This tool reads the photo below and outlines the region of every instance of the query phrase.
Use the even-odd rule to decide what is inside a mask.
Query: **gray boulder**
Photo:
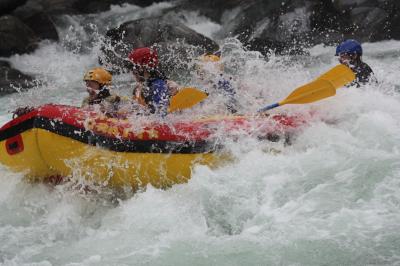
[[[271,50],[280,53],[294,52],[298,53],[302,50],[302,46],[309,41],[311,37],[313,8],[316,4],[311,1],[291,1],[283,2],[279,0],[269,1],[256,0],[246,4],[236,16],[232,20],[230,27],[233,34],[238,36],[241,41],[248,45],[249,49],[256,50],[267,53]]]
[[[334,7],[334,3],[330,1],[318,1],[318,3],[314,4],[312,9],[310,18],[311,24],[310,41],[309,39],[310,44],[317,44],[322,43],[331,45],[336,44],[340,42],[344,39],[344,34],[351,24],[349,15],[339,10]]]
[[[379,8],[383,9],[387,14],[388,12],[388,18],[385,25],[384,26],[383,31],[386,33],[385,36],[390,39],[395,39],[399,40],[400,38],[400,1],[396,0],[378,0],[379,4]]]
[[[378,0],[333,0],[332,2],[335,8],[336,9],[340,11],[346,11],[353,8],[361,6],[367,7],[376,7],[378,4]]]
[[[0,15],[3,15],[11,13],[11,12],[19,6],[23,5],[27,0],[0,0]]]
[[[389,23],[390,27],[389,37],[395,39],[400,40],[400,9],[391,19]]]
[[[169,0],[100,0],[102,1],[96,0],[89,0],[83,1],[75,0],[72,6],[77,12],[82,13],[93,13],[105,11],[109,9],[111,4],[112,5],[120,5],[124,3],[126,3],[136,5],[143,7],[148,6],[154,3],[161,2],[165,2]]]
[[[0,61],[0,96],[16,92],[20,90],[25,90],[33,86],[33,78],[27,75],[22,73],[19,71],[12,68],[11,67],[9,63],[5,61]]]
[[[26,25],[22,21],[17,18],[12,16],[7,15],[0,17],[0,56],[8,57],[9,56],[16,53],[25,53],[33,51],[37,47],[37,43],[38,39],[34,32]]]
[[[28,0],[25,5],[21,6],[14,11],[23,17],[28,17],[30,12],[35,13],[40,13],[42,12],[53,15],[66,14],[74,14],[78,13],[74,7],[74,5],[77,0]]]
[[[243,4],[240,8],[241,10],[236,16],[232,18],[230,22],[231,28],[233,34],[239,34],[240,38],[245,39],[251,35],[255,31],[257,26],[261,26],[260,23],[267,18],[271,21],[275,21],[281,12],[280,11],[282,4],[281,0],[266,1],[260,0],[254,0]]]
[[[124,23],[117,28],[109,30],[106,34],[106,44],[102,47],[103,54],[100,58],[100,62],[106,65],[107,68],[116,71],[125,71],[130,68],[130,63],[126,60],[130,51],[134,48],[150,46],[156,46],[159,53],[160,60],[163,64],[163,69],[167,74],[171,74],[171,70],[185,64],[194,56],[207,52],[212,52],[218,50],[218,45],[210,39],[192,30],[177,20],[171,15],[161,17],[141,19]]]
[[[354,30],[350,33],[348,37],[356,37],[360,41],[380,41],[378,40],[388,39],[389,14],[382,9],[373,7],[357,7],[350,10],[352,24],[355,25]]]
[[[177,10],[184,11],[195,11],[204,16],[208,17],[214,21],[221,22],[221,18],[225,11],[228,11],[237,7],[246,5],[254,0],[209,0],[197,1],[183,0],[178,3],[176,7]]]
[[[56,42],[59,38],[54,21],[53,22],[53,17],[43,11],[43,9],[38,6],[33,6],[25,5],[27,6],[22,6],[16,9],[12,14],[17,17],[32,29],[38,38],[43,39],[55,40]]]
[[[235,16],[225,23],[227,31],[238,37],[249,49],[261,51],[266,55],[271,49],[278,53],[301,53],[305,47],[321,43],[330,44],[336,44],[347,38],[353,38],[363,41],[378,41],[393,38],[400,38],[400,1],[392,0],[337,0],[329,1],[307,0],[268,1],[258,0],[251,0],[240,6],[239,10]]]
[[[26,11],[33,10],[36,12],[42,12],[46,13],[50,15],[71,14],[94,13],[105,11],[110,9],[110,5],[120,5],[124,3],[135,4],[135,5],[144,6],[150,5],[156,2],[161,2],[161,0],[84,0],[86,1],[78,0],[25,0],[26,3],[20,7],[20,11],[22,10]]]

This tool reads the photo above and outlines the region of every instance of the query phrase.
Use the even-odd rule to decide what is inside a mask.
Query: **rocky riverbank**
[[[112,70],[120,70],[126,67],[126,55],[129,50],[135,47],[155,45],[161,50],[173,51],[179,60],[172,62],[168,61],[168,52],[163,60],[176,66],[185,61],[189,52],[199,53],[216,51],[218,47],[216,42],[184,25],[179,18],[187,12],[194,11],[222,25],[220,38],[236,36],[249,50],[256,50],[266,54],[272,51],[278,53],[300,53],[307,47],[320,43],[333,45],[347,38],[354,38],[364,42],[372,42],[390,39],[400,39],[400,3],[395,0],[271,0],[205,0],[201,1],[179,0],[171,2],[171,8],[166,9],[161,16],[151,16],[125,22],[117,27],[109,30],[105,34],[105,43],[99,60]],[[58,41],[60,37],[56,25],[57,18],[63,15],[72,15],[102,12],[109,9],[111,5],[131,4],[142,6],[150,5],[161,1],[127,0],[80,1],[76,0],[1,0],[0,5],[0,57],[8,57],[15,54],[30,53],[38,47],[38,43],[43,40]],[[2,74],[0,83],[7,83],[6,77]],[[27,75],[20,75],[25,79]],[[20,84],[25,82],[19,79]]]

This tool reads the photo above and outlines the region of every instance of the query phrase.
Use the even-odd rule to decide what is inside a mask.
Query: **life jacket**
[[[159,112],[164,115],[166,114],[169,104],[169,100],[170,96],[169,91],[166,80],[159,78],[150,78],[145,81],[143,88],[139,91],[134,91],[134,99],[143,105],[147,106],[150,110],[151,113]]]
[[[230,112],[232,113],[236,113],[238,108],[238,102],[236,98],[236,93],[235,89],[229,80],[225,79],[221,74],[219,81],[218,79],[217,88],[219,93],[220,93],[226,98],[225,105]]]
[[[111,96],[111,94],[109,90],[106,88],[104,87],[103,86],[95,99],[90,99],[89,101],[89,105],[99,104],[107,98]]]
[[[112,105],[113,107],[113,109],[118,109],[118,106],[117,106],[121,100],[119,96],[115,95],[112,95],[108,89],[104,87],[100,90],[100,91],[95,99],[91,99],[90,97],[85,98],[82,103],[82,107],[89,105],[92,105],[101,104],[105,102],[106,102]]]
[[[230,81],[228,80],[221,74],[217,84],[217,88],[219,92],[223,93],[225,96],[234,97],[236,93],[236,92]]]

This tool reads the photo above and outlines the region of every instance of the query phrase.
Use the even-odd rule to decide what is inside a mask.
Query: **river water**
[[[275,147],[280,152],[268,152],[269,146],[250,141],[230,147],[237,160],[216,169],[200,166],[194,167],[192,178],[189,183],[162,190],[151,187],[121,200],[109,191],[86,193],[67,184],[54,187],[27,183],[20,174],[12,173],[0,165],[0,263],[6,265],[400,265],[400,82],[397,77],[400,70],[400,42],[394,41],[364,44],[364,59],[374,70],[379,83],[359,88],[342,88],[334,97],[311,104],[282,107],[274,112],[317,114],[297,136],[292,145]],[[39,76],[37,86],[29,91],[0,98],[0,122],[4,123],[11,118],[10,111],[19,106],[44,104],[50,102],[78,105],[85,94],[82,82],[83,72],[97,64],[98,46],[87,33],[84,23],[104,21],[103,28],[97,27],[98,32],[104,31],[105,25],[114,26],[123,21],[161,12],[170,5],[162,3],[146,8],[132,6],[116,7],[97,16],[75,16],[62,19],[71,27],[59,26],[62,41],[58,43],[43,42],[35,53],[7,58],[16,69]],[[236,71],[235,80],[244,112],[250,113],[265,105],[281,100],[295,88],[310,81],[337,64],[333,47],[317,46],[309,49],[310,56],[288,57],[271,55],[266,61],[259,53],[247,51],[235,39],[217,39],[226,50],[225,63]],[[219,36],[220,26],[192,12],[184,16],[190,27],[211,37]],[[116,83],[125,84],[130,82],[130,75],[115,76]],[[120,89],[119,94],[129,93],[129,89]]]

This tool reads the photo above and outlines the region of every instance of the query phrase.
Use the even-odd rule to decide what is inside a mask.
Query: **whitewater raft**
[[[118,118],[110,118],[98,113],[70,106],[54,105],[50,104],[42,106],[5,124],[0,130],[0,162],[13,171],[22,172],[31,180],[44,181],[70,177],[76,175],[95,183],[115,187],[119,187],[128,185],[137,188],[151,184],[156,187],[167,187],[174,184],[186,182],[190,177],[193,165],[197,164],[214,165],[223,161],[226,156],[224,149],[224,140],[229,139],[236,140],[244,136],[250,136],[272,141],[288,137],[302,122],[295,117],[276,115],[265,117],[243,116],[224,116],[188,121],[178,121],[167,123],[162,121],[144,122],[135,122],[135,119]]]

